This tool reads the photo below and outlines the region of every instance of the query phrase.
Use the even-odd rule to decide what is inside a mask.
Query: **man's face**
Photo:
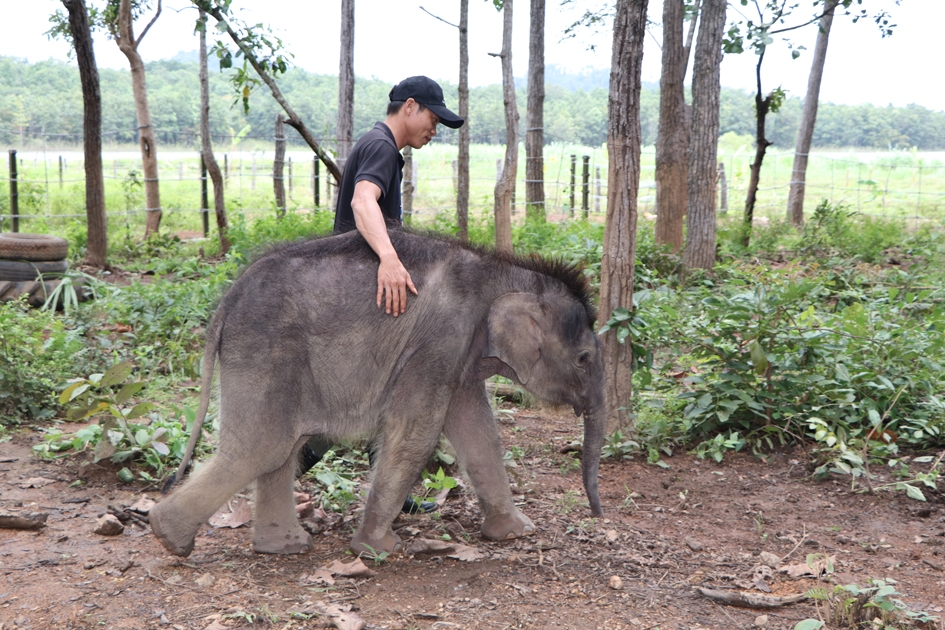
[[[418,149],[424,146],[436,135],[439,118],[429,109],[425,108],[421,109],[420,105],[411,99],[403,106],[408,108],[406,123],[408,135],[407,144],[413,148]]]

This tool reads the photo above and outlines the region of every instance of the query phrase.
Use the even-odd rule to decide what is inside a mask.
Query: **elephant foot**
[[[157,538],[168,551],[176,555],[186,557],[190,555],[194,547],[195,531],[187,532],[179,531],[180,527],[175,525],[172,518],[165,512],[169,509],[162,503],[153,507],[149,513],[149,521],[152,531]]]
[[[276,523],[272,523],[267,526],[258,526],[254,527],[253,547],[255,552],[271,554],[299,554],[311,551],[314,547],[313,537],[297,523],[287,526],[280,526]]]
[[[382,537],[373,539],[360,531],[354,536],[349,546],[351,551],[360,556],[371,558],[385,552],[389,554],[401,552],[403,547],[401,538],[391,530],[390,530]]]
[[[487,518],[483,523],[481,530],[482,535],[487,539],[492,540],[505,540],[512,539],[532,534],[535,530],[535,526],[529,518],[516,509],[514,512],[498,514]]]

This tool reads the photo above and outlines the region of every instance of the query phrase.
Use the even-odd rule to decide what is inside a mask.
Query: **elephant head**
[[[582,461],[582,475],[592,514],[598,516],[602,514],[598,490],[598,471],[607,418],[603,390],[604,383],[601,346],[592,328],[592,321],[583,304],[571,297],[557,294],[508,293],[495,300],[489,311],[487,340],[484,356],[496,358],[511,370],[500,372],[521,384],[527,391],[548,402],[571,405],[577,415],[584,415],[584,443]]]

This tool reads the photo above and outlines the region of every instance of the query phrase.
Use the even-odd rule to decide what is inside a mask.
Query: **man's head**
[[[393,87],[389,94],[390,100],[387,111],[388,123],[396,122],[398,129],[394,130],[395,136],[403,135],[398,140],[398,144],[420,149],[436,135],[436,124],[441,123],[454,129],[463,125],[465,121],[445,106],[442,89],[436,82],[424,76],[416,76],[407,78]]]

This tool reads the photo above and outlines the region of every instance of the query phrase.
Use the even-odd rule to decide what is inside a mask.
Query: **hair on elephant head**
[[[512,379],[541,400],[570,405],[584,420],[583,478],[592,514],[601,515],[596,476],[606,423],[601,352],[593,327],[595,318],[582,272],[560,262],[502,256],[451,240],[391,230],[392,242],[419,291],[401,317],[392,318],[374,306],[378,259],[357,232],[280,246],[251,264],[223,297],[208,327],[197,427],[206,415],[215,361],[220,363],[220,432],[216,456],[151,511],[152,530],[171,552],[189,555],[199,526],[234,493],[255,481],[254,547],[258,552],[295,553],[311,548],[311,536],[297,523],[291,491],[299,449],[311,436],[328,443],[351,436],[370,435],[376,448],[375,474],[359,528],[351,542],[352,550],[398,551],[401,542],[390,526],[442,433],[449,439],[479,498],[483,518],[481,532],[488,540],[513,538],[534,532],[534,524],[514,505],[502,459],[503,450],[483,380],[497,373]],[[200,431],[194,430],[178,478],[183,472]]]

